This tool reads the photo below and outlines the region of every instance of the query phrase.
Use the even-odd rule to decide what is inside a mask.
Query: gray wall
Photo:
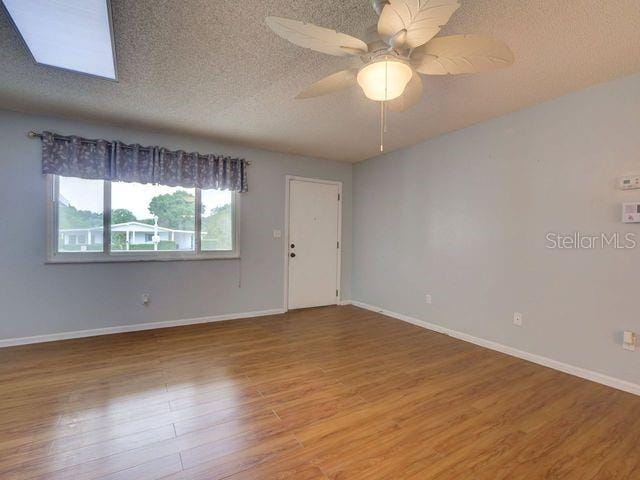
[[[636,75],[605,84],[358,164],[354,170],[354,216],[353,299],[537,354],[640,384],[640,353],[621,349],[621,332],[626,329],[640,331],[640,225],[621,224],[620,204],[624,201],[640,201],[640,191],[622,192],[615,189],[616,176],[640,171],[640,76]],[[638,246],[635,250],[553,250],[545,248],[547,232],[631,232],[637,234]],[[512,326],[513,312],[524,313],[524,328]],[[433,305],[425,304],[426,293],[433,294]]]
[[[284,229],[285,174],[343,181],[343,201],[342,297],[350,299],[351,231],[351,192],[352,164],[347,164],[222,145],[201,139],[152,133],[0,111],[0,339],[224,314],[283,308],[283,239],[273,239],[273,229]],[[40,141],[27,138],[28,130],[43,130],[111,139],[244,157],[253,162],[249,172],[250,191],[242,197],[241,228],[242,260],[187,261],[107,264],[45,265],[45,181],[40,172]],[[151,294],[151,303],[147,308],[141,304],[141,293]]]

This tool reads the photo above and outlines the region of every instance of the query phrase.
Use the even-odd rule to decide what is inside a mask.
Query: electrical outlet
[[[523,323],[523,317],[522,313],[516,312],[515,311],[513,318],[513,325],[520,327],[522,327]]]
[[[431,294],[426,294],[425,298],[425,302],[428,304],[432,304],[432,298]]]
[[[148,306],[150,302],[150,295],[145,293],[144,295],[143,293],[141,297],[143,305]]]

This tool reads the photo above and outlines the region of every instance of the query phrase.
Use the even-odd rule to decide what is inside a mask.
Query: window
[[[56,176],[49,176],[50,203],[48,212],[49,222],[48,260],[54,262],[167,260],[182,259],[234,258],[239,256],[238,248],[236,194],[228,191],[191,189],[157,185],[89,180]]]
[[[232,249],[233,229],[233,193],[228,191],[206,190],[202,192],[202,217],[201,240],[201,247],[203,251],[208,251],[227,250]]]
[[[137,183],[113,182],[111,186],[111,252],[142,251],[195,251],[196,190]],[[228,248],[215,250],[233,250],[230,243]],[[228,232],[230,241],[232,232]]]
[[[62,253],[79,252],[103,252],[103,218],[104,200],[103,181],[61,177],[58,182],[57,209],[57,224],[58,252]]]

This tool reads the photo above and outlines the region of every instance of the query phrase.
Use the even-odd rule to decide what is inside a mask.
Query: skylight
[[[36,62],[41,64],[116,80],[115,52],[112,33],[109,0],[0,0]]]

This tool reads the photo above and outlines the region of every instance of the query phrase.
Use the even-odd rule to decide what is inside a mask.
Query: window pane
[[[89,180],[76,178],[58,177],[59,181],[58,210],[58,252],[103,252],[103,180]]]
[[[233,223],[232,192],[216,190],[202,190],[201,194],[202,202],[201,251],[229,251],[233,250]]]
[[[195,251],[195,190],[173,187],[146,184],[114,182],[111,187],[111,252]]]

